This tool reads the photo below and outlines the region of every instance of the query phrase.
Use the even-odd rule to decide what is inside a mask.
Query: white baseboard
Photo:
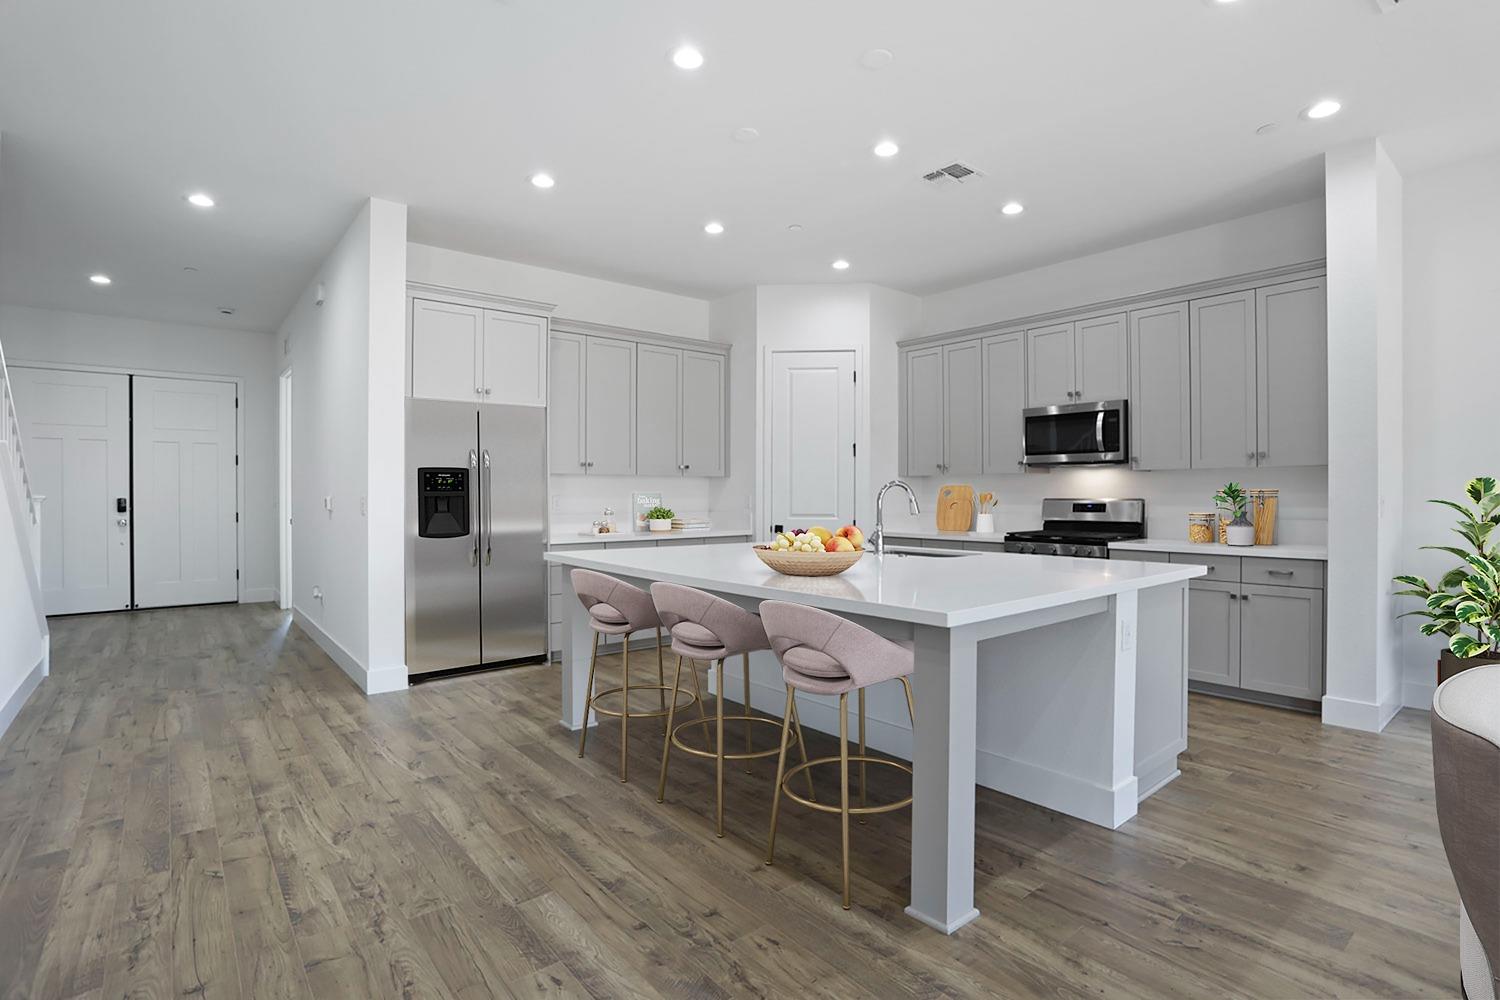
[[[255,603],[275,603],[278,599],[276,588],[263,588],[246,588],[241,591],[240,602],[244,604]]]
[[[293,606],[293,622],[303,629],[329,656],[364,693],[371,695],[404,690],[408,687],[408,678],[405,666],[368,670],[339,643],[324,631],[299,608]]]
[[[1380,732],[1399,707],[1399,703],[1387,713],[1388,706],[1374,703],[1325,695],[1322,699],[1322,724],[1371,732]]]
[[[16,690],[0,709],[0,736],[3,736],[29,699],[50,671],[50,645],[48,639],[44,639],[44,651],[42,656],[24,678]]]
[[[1404,707],[1430,711],[1436,684],[1432,682],[1423,682],[1406,680],[1403,685],[1402,703]]]

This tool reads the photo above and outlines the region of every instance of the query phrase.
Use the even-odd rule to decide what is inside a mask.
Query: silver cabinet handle
[[[1256,460],[1256,452],[1252,451],[1247,453],[1247,460],[1252,461]]]
[[[482,496],[484,505],[483,513],[485,536],[485,550],[484,561],[485,565],[490,565],[492,560],[492,549],[493,527],[491,515],[493,503],[492,476],[492,465],[489,451],[485,449],[482,456],[484,479]]]
[[[476,386],[474,392],[475,390],[476,395],[482,395],[484,390],[482,386]]]
[[[1242,601],[1248,603],[1250,599],[1250,595],[1246,594],[1240,596]]]
[[[1261,451],[1257,453],[1258,459],[1263,460],[1267,459],[1268,455],[1267,451]]]
[[[478,455],[472,448],[469,452],[470,482],[469,495],[470,533],[474,539],[473,546],[469,556],[470,566],[477,566],[479,553],[478,502],[477,490],[478,484]]]
[[[1228,595],[1230,600],[1239,600],[1239,594],[1231,593]]]
[[[1021,468],[1025,468],[1027,463],[1024,459],[1016,461],[1017,466]]]
[[[681,468],[685,471],[690,469],[690,465],[688,464],[684,464]]]
[[[483,387],[483,395],[490,395],[493,390],[489,387]]]
[[[1216,568],[1210,565],[1205,567],[1206,569],[1206,574],[1212,574],[1215,572]]]
[[[580,461],[579,464],[580,467],[587,467],[588,463],[585,461]]]
[[[128,519],[124,518],[119,518],[117,522],[118,526],[124,527],[128,526]]]
[[[588,461],[586,464],[587,467],[591,468],[596,464],[592,461]]]
[[[1268,575],[1278,576],[1293,577],[1294,575],[1294,571],[1288,570],[1280,570],[1272,569],[1267,571]]]

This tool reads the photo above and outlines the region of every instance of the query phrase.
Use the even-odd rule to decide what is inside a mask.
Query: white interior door
[[[854,519],[856,397],[854,380],[855,358],[853,351],[773,352],[771,362],[771,426],[768,474],[771,524],[802,528],[818,524],[834,529]]]
[[[236,601],[237,597],[236,387],[233,383],[169,378],[135,377],[133,391],[133,443],[136,607],[151,607]]]
[[[11,371],[25,451],[36,492],[47,497],[42,516],[41,570],[43,601],[47,615],[119,610],[130,607],[129,450],[129,392],[127,375],[17,368]]]

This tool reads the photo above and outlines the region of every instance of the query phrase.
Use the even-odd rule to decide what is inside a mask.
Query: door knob
[[[124,527],[128,526],[128,519],[124,518],[119,518],[117,522],[118,526]]]

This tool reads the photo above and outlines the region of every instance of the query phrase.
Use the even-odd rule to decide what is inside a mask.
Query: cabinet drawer
[[[1212,554],[1180,553],[1170,553],[1170,562],[1174,564],[1201,565],[1208,567],[1207,577],[1192,580],[1192,584],[1203,582],[1239,582],[1241,570],[1241,558],[1237,556],[1228,556]]]
[[[1244,583],[1317,588],[1322,589],[1325,585],[1324,578],[1325,568],[1322,562],[1315,560],[1298,560],[1271,558],[1244,557],[1242,569],[1242,579]]]
[[[548,566],[549,596],[561,596],[564,592],[564,566],[553,564]]]
[[[1168,553],[1151,551],[1117,550],[1111,550],[1110,557],[1113,560],[1146,562],[1155,563],[1168,563],[1173,561]]]
[[[987,541],[967,541],[962,544],[963,549],[975,551],[993,553],[1000,553],[1004,551],[1003,546],[1003,541],[997,540],[993,542]]]

